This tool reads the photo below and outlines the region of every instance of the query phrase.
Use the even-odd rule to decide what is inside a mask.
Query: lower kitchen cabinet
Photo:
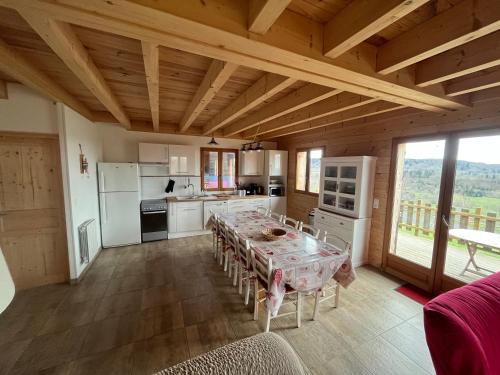
[[[204,223],[204,229],[211,229],[209,228],[208,227],[208,223],[210,216],[210,211],[217,214],[226,213],[228,212],[228,201],[205,201],[204,204],[204,213],[203,217]]]
[[[196,201],[194,202],[189,202],[169,203],[169,233],[195,232],[203,230],[203,201]]]

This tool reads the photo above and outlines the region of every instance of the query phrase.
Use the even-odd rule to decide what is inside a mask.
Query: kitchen
[[[138,142],[138,163],[98,163],[97,169],[98,177],[102,243],[104,248],[129,245],[144,242],[200,235],[210,233],[209,220],[211,212],[219,213],[243,211],[262,207],[286,215],[287,151],[264,149],[261,143],[253,143],[243,144],[240,149],[217,148],[217,144],[204,147],[189,145],[162,144]],[[266,147],[275,145],[267,141]]]

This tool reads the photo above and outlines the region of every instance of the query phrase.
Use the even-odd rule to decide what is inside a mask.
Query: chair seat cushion
[[[235,342],[163,370],[155,375],[185,374],[224,375],[228,374],[235,375],[259,374],[288,375],[304,375],[305,373],[298,357],[289,344],[281,337],[273,333],[263,333]]]

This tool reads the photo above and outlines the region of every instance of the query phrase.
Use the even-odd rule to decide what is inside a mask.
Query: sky
[[[458,160],[462,160],[472,162],[479,162],[489,164],[500,164],[500,135],[498,136],[479,137],[469,138],[464,138],[460,139],[458,156]],[[406,144],[406,158],[411,159],[442,159],[444,154],[445,141],[428,141],[424,142],[415,142]]]

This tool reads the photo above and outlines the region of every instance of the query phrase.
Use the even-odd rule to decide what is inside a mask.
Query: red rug
[[[396,291],[417,302],[424,305],[435,297],[428,292],[425,291],[413,285],[409,284],[405,284],[395,289]]]

